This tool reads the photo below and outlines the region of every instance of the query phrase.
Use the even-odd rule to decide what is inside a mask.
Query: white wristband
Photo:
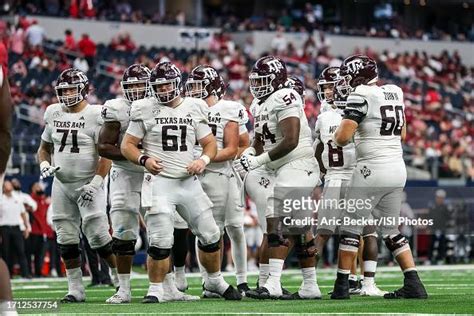
[[[44,170],[42,169],[47,168],[51,166],[49,162],[47,161],[42,161],[40,164],[40,170]]]
[[[102,184],[104,179],[103,177],[99,175],[95,175],[93,179],[90,181],[90,185],[91,184],[96,187],[100,187]]]
[[[266,152],[256,157],[256,159],[259,164],[259,165],[263,165],[271,161],[271,160],[269,156],[268,152]]]
[[[203,155],[199,158],[204,161],[206,166],[210,163],[211,159],[206,155]]]

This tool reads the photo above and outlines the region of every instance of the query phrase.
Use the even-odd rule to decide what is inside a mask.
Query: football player
[[[264,233],[259,250],[259,275],[257,283],[257,288],[264,284],[268,278],[269,274],[268,239],[267,239],[265,211],[266,213],[267,200],[273,187],[272,184],[274,181],[274,172],[264,165],[260,167],[249,171],[241,177],[245,180],[244,185],[244,192],[248,194],[250,198],[256,205],[259,225]],[[290,75],[284,84],[284,87],[294,89],[304,101],[305,90],[303,82],[296,77]],[[240,163],[238,159],[238,164],[234,163],[234,167],[240,174],[242,169],[245,171]],[[254,117],[255,114],[255,106],[252,106],[250,111]],[[290,295],[292,294],[282,287],[283,294]],[[244,149],[250,146],[247,144]]]
[[[318,211],[318,220],[317,235],[315,239],[316,252],[316,266],[321,256],[324,246],[329,238],[336,232],[336,220],[340,220],[342,209],[330,202],[343,199],[356,164],[355,144],[351,143],[344,147],[336,146],[332,139],[335,131],[342,120],[343,110],[346,104],[345,98],[341,96],[335,88],[336,83],[339,79],[339,67],[328,67],[321,72],[318,82],[318,97],[321,102],[321,107],[328,109],[319,115],[315,125],[315,155],[325,180],[323,192],[323,201],[322,206]],[[364,243],[363,244],[364,278],[361,289],[357,280],[356,271],[357,259],[354,260],[349,278],[350,294],[358,294],[370,296],[382,296],[386,293],[376,287],[374,280],[378,252],[377,235],[373,226],[366,226],[362,235]]]
[[[38,159],[40,163],[41,177],[45,178],[54,175],[52,194],[53,222],[56,229],[58,246],[66,266],[66,271],[68,282],[68,292],[61,302],[81,302],[85,300],[85,294],[82,278],[79,244],[81,228],[88,240],[92,249],[96,250],[100,256],[106,260],[112,270],[114,286],[118,286],[118,281],[115,256],[112,247],[112,239],[109,233],[109,226],[106,210],[103,182],[110,169],[111,162],[107,159],[99,157],[97,145],[101,123],[101,106],[88,104],[86,99],[89,86],[88,78],[82,71],[75,69],[67,69],[60,74],[57,80],[55,89],[59,103],[53,104],[48,107],[44,115],[45,128],[41,137],[41,142],[38,152]]]
[[[140,193],[143,180],[144,169],[126,160],[120,150],[120,143],[128,127],[130,119],[129,115],[132,102],[147,97],[149,93],[149,81],[150,71],[145,65],[133,64],[125,70],[121,83],[124,98],[118,98],[106,101],[102,110],[102,116],[104,123],[100,132],[98,149],[101,156],[112,160],[112,167],[110,171],[110,185],[109,190],[111,206],[110,216],[113,232],[113,250],[117,257],[117,266],[119,281],[119,291],[105,302],[115,304],[131,302],[130,275],[133,257],[135,253],[135,246],[139,232]]]
[[[216,139],[218,148],[217,155],[199,176],[201,185],[213,204],[212,210],[214,218],[222,236],[226,230],[231,242],[232,257],[236,267],[237,288],[242,294],[249,290],[247,282],[247,249],[243,227],[244,211],[240,204],[239,184],[231,163],[238,152],[239,140],[239,125],[244,116],[241,103],[222,99],[225,92],[225,85],[222,84],[223,80],[214,68],[208,65],[199,65],[192,70],[185,85],[186,96],[198,98],[204,100],[209,107],[208,115],[209,125]],[[195,157],[199,157],[201,153],[200,145],[196,147]],[[200,264],[201,273],[205,276],[206,272]]]
[[[346,195],[347,200],[363,199],[371,201],[370,205],[350,211],[346,209],[343,215],[355,220],[367,220],[371,214],[376,219],[385,217],[391,219],[383,222],[379,227],[386,245],[398,262],[404,274],[404,284],[401,289],[385,294],[384,298],[427,298],[427,293],[418,275],[408,241],[399,231],[396,219],[400,216],[402,194],[406,179],[406,171],[401,143],[406,133],[403,94],[402,90],[397,86],[389,84],[381,86],[377,85],[378,73],[376,61],[366,56],[354,55],[345,59],[340,68],[341,79],[335,87],[342,96],[347,96],[347,105],[344,111],[344,116],[332,139],[336,146],[344,147],[354,138],[357,161]],[[363,232],[363,226],[355,225],[341,225],[340,230],[341,236],[339,250],[338,271],[331,299],[349,299],[349,288],[348,279],[350,267],[358,251],[360,236]]]
[[[255,138],[252,145],[244,151],[240,159],[243,167],[247,170],[254,170],[264,165],[274,172],[275,176],[270,193],[267,200],[266,211],[267,233],[269,260],[269,275],[265,283],[260,283],[261,287],[254,291],[248,291],[247,296],[261,299],[282,297],[281,277],[284,261],[288,253],[289,241],[282,234],[282,218],[283,200],[289,188],[298,188],[300,193],[310,195],[313,189],[319,182],[319,170],[316,159],[313,157],[311,132],[304,111],[303,102],[299,94],[293,89],[284,87],[287,80],[287,72],[284,62],[273,56],[266,56],[257,60],[249,76],[251,93],[255,98],[253,102],[255,122]],[[307,228],[302,239],[300,235],[294,236],[294,241],[303,274],[303,283],[299,290],[287,298],[320,298],[321,294],[316,281],[316,273],[314,265],[314,256],[309,253],[307,248],[312,245],[313,236]]]
[[[163,282],[170,267],[169,257],[173,243],[173,233],[174,211],[177,210],[179,214],[187,223],[199,240],[199,257],[208,274],[204,285],[205,289],[219,294],[229,300],[241,300],[241,294],[225,281],[220,271],[220,233],[212,214],[212,203],[204,192],[197,177],[216,155],[217,145],[207,120],[207,103],[197,98],[181,98],[181,71],[171,62],[161,62],[155,66],[150,77],[150,85],[154,97],[135,101],[132,106],[131,121],[121,145],[121,151],[126,158],[136,164],[144,166],[154,177],[150,179],[152,198],[152,207],[145,213],[149,242],[147,265],[150,283],[149,290],[143,301],[145,303],[158,303],[164,300]],[[198,159],[194,159],[193,150],[197,138],[203,149],[202,154]],[[143,154],[138,147],[141,141],[143,148]]]
[[[4,177],[7,164],[11,151],[11,127],[12,103],[7,74],[7,65],[0,64],[0,187],[3,188]],[[4,289],[0,293],[0,313],[5,313],[9,310],[11,315],[16,315],[16,311],[11,310],[8,305],[12,298],[9,270],[3,259],[0,258],[0,288]],[[0,198],[0,203],[3,196],[1,193]]]

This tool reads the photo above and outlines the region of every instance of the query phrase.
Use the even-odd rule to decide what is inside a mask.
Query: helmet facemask
[[[196,80],[191,78],[186,81],[185,88],[185,95],[188,97],[192,97],[202,99],[208,98],[209,94],[206,88],[210,84],[208,79],[200,80]]]
[[[76,105],[81,102],[84,98],[82,92],[85,87],[85,83],[73,84],[69,84],[63,83],[55,87],[57,99],[61,104],[68,107],[72,107]],[[76,93],[72,94],[68,92],[66,95],[64,94],[65,90],[69,90],[72,89],[76,89]]]
[[[150,92],[150,88],[149,81],[147,80],[130,80],[128,81],[121,81],[121,85],[124,97],[130,102],[136,101],[148,97]]]
[[[171,79],[166,80],[159,80],[155,82],[150,83],[152,92],[155,97],[161,103],[168,103],[172,101],[178,97],[181,93],[180,88],[180,83],[181,81],[179,77]],[[171,85],[171,88],[164,89],[163,91],[160,91],[159,87],[165,85]]]
[[[259,99],[266,96],[274,91],[274,87],[273,87],[272,83],[275,78],[275,74],[271,74],[262,76],[258,75],[258,73],[254,72],[252,72],[249,77],[250,83],[250,89],[251,93],[255,98]]]

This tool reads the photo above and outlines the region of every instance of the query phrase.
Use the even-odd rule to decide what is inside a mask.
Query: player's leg
[[[259,224],[264,234],[259,251],[259,275],[257,283],[257,288],[265,284],[269,274],[269,259],[268,248],[267,227],[265,214],[267,205],[267,200],[274,183],[274,175],[264,171],[263,167],[249,171],[245,179],[244,187],[245,191],[256,205]]]
[[[377,234],[375,226],[365,226],[363,232],[363,245],[362,258],[364,270],[363,275],[362,285],[360,293],[363,296],[382,296],[387,293],[381,290],[376,286],[375,281],[375,276],[377,264],[378,256]]]
[[[199,182],[194,180],[192,177],[182,182],[180,190],[180,202],[177,206],[177,210],[181,216],[185,219],[198,240],[198,254],[200,262],[207,272],[207,278],[205,281],[205,289],[222,295],[225,299],[232,300],[240,300],[242,295],[224,280],[220,270],[221,261],[220,246],[221,235],[218,227],[213,217],[211,209],[212,204],[210,200],[204,192]]]
[[[2,258],[0,258],[0,288],[2,289],[0,292],[0,314],[8,315],[6,311],[10,311],[11,315],[14,315],[13,309],[9,306],[9,302],[13,300],[10,281],[10,276],[8,268]]]
[[[128,172],[119,168],[114,168],[111,172],[110,185],[110,198],[111,204],[110,217],[113,233],[113,241],[112,248],[117,260],[117,269],[119,285],[119,291],[106,301],[109,303],[129,303],[131,300],[130,276],[133,258],[135,254],[135,245],[137,241],[139,230],[140,191],[143,178],[143,174]]]
[[[331,296],[332,299],[349,299],[349,277],[351,268],[358,253],[363,226],[354,224],[355,225],[344,225],[340,227],[340,237],[338,257],[338,265],[337,276]],[[354,173],[352,180],[345,197],[346,204],[347,208],[342,215],[342,218],[347,218],[356,221],[361,221],[368,219],[375,204],[377,204],[380,198],[385,192],[379,192],[374,190],[371,192],[366,188],[361,187],[360,177],[358,173]],[[354,202],[359,199],[372,202],[365,204],[358,208],[349,208],[348,205],[358,205]]]
[[[100,187],[92,203],[87,207],[79,206],[82,220],[82,230],[90,245],[90,247],[98,253],[100,257],[104,259],[110,267],[112,276],[112,281],[116,289],[119,285],[116,256],[113,252],[112,244],[113,246],[112,238],[109,233],[110,226],[106,212],[106,202],[105,193],[102,187]],[[76,196],[78,197],[79,192],[76,192]]]
[[[291,162],[281,167],[276,174],[275,183],[272,194],[269,196],[266,214],[267,218],[267,223],[269,254],[269,262],[270,274],[266,283],[260,291],[259,298],[278,297],[282,296],[281,278],[284,262],[288,254],[289,246],[288,240],[282,236],[282,227],[287,230],[293,227],[283,227],[282,217],[289,215],[283,213],[285,202],[288,198],[298,199],[311,196],[313,189],[319,182],[319,170],[315,159],[300,159]],[[303,214],[303,210],[293,211],[292,216],[304,217],[313,215],[310,209],[307,214]],[[314,291],[320,290],[315,287]],[[314,280],[316,274],[314,272]],[[312,269],[315,269],[314,264]],[[309,274],[304,274],[310,277]]]
[[[174,242],[172,252],[173,261],[176,285],[179,290],[183,292],[187,290],[188,286],[185,273],[185,264],[188,251],[188,232],[189,230],[186,223],[179,215],[180,214],[175,213],[175,215],[178,215],[180,219],[178,222],[175,217],[174,226]],[[184,227],[181,226],[181,221],[184,225]]]
[[[67,195],[67,192],[74,192],[74,187],[63,184],[56,179],[53,181],[52,194],[53,223],[56,231],[58,247],[66,269],[66,275],[68,283],[68,292],[62,300],[65,303],[81,302],[85,300],[85,290],[82,282],[81,259],[81,253],[79,248],[80,238],[80,225],[81,221],[80,214],[76,201]]]
[[[247,282],[247,245],[244,230],[244,211],[243,206],[240,205],[240,197],[238,183],[236,177],[234,176],[229,179],[228,199],[225,209],[225,228],[231,242],[232,258],[235,264],[237,285],[238,290],[242,293],[248,292],[249,288]]]
[[[395,258],[404,274],[404,283],[402,288],[393,292],[384,295],[385,298],[419,298],[423,299],[429,297],[417,273],[417,271],[413,257],[408,240],[401,234],[396,223],[392,226],[382,226],[381,231],[385,244]],[[391,217],[396,219],[400,216],[400,212],[403,190],[402,188],[391,189],[384,197],[377,206],[381,216]]]

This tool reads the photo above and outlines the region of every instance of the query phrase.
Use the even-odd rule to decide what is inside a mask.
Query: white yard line
[[[465,272],[466,271],[474,270],[474,264],[468,264],[464,265],[444,265],[422,266],[418,266],[417,269],[419,271],[453,271],[460,270]],[[42,283],[55,282],[59,282],[67,280],[65,277],[61,278],[55,277],[56,278],[48,277],[49,278],[33,279],[28,279],[20,278],[11,280],[13,284],[19,283],[38,282]],[[397,266],[393,266],[391,267],[381,267],[377,268],[377,272],[400,272],[400,268]],[[318,275],[323,274],[335,274],[337,268],[326,268],[324,269],[318,269],[317,271]],[[284,270],[282,274],[285,275],[292,275],[301,274],[300,270],[296,269],[289,270]],[[145,274],[132,274],[132,280],[137,279],[146,279],[149,277]],[[200,272],[193,272],[191,273],[186,273],[186,276],[190,278],[196,277],[200,277]],[[223,277],[230,277],[235,276],[235,272],[223,272]],[[247,276],[258,276],[258,271],[247,272]],[[84,277],[84,280],[90,280],[90,277]]]

